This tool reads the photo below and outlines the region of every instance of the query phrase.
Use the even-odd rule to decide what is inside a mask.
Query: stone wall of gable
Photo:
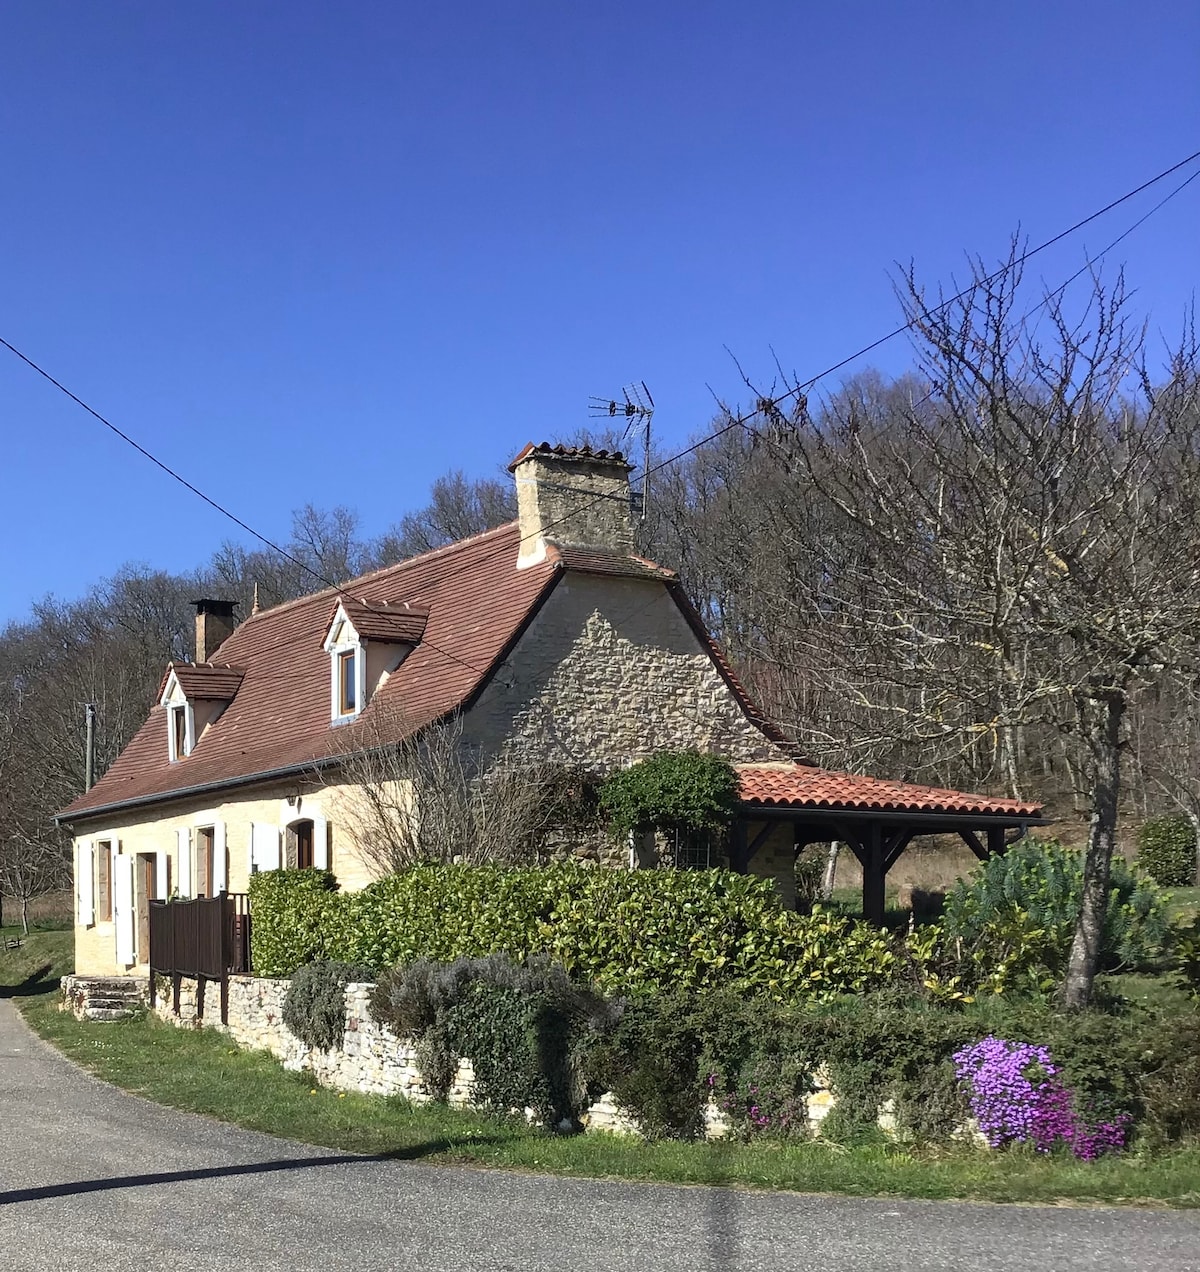
[[[571,573],[560,582],[465,719],[465,737],[486,759],[505,753],[518,760],[575,765],[606,772],[661,751],[694,748],[742,762],[786,759],[780,748],[747,719],[738,702],[665,587],[656,581]]]

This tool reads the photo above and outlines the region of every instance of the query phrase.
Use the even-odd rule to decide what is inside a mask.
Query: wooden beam
[[[730,846],[730,867],[735,873],[746,874],[747,823],[745,819],[739,817],[735,823]]]
[[[990,856],[988,849],[983,844],[974,830],[968,829],[960,829],[958,833],[966,845],[980,861],[986,862]]]
[[[867,857],[866,839],[859,832],[862,827],[855,827],[844,823],[840,823],[834,826],[837,840],[847,844],[865,872]]]
[[[761,829],[746,846],[743,863],[746,867],[769,836],[774,828],[772,822],[765,822]]]
[[[889,836],[884,846],[884,870],[885,876],[896,863],[916,834],[912,829],[902,827]]]
[[[989,855],[1002,855],[1007,851],[1008,845],[1005,828],[1001,827],[988,827],[987,832],[987,842]]]

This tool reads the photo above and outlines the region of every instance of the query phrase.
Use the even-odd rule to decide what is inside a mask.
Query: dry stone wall
[[[155,1011],[163,1020],[181,1027],[220,1029],[241,1047],[268,1051],[289,1070],[311,1074],[315,1082],[335,1089],[384,1096],[401,1095],[418,1104],[430,1101],[412,1040],[401,1038],[372,1018],[368,1009],[372,984],[351,984],[346,987],[345,1035],[342,1047],[326,1051],[308,1046],[292,1034],[282,1021],[289,980],[238,976],[229,979],[228,1026],[220,1024],[218,987],[209,986],[203,1021],[196,1017],[196,981],[183,979],[177,1014],[169,983],[160,978]],[[637,1135],[637,1127],[610,1093],[605,1093],[583,1114],[585,1129]],[[815,1134],[836,1101],[824,1071],[819,1069],[808,1107],[810,1128]],[[448,1096],[450,1105],[467,1108],[472,1104],[474,1073],[470,1060],[461,1058]],[[705,1116],[707,1137],[718,1138],[728,1133],[729,1125],[719,1110],[710,1105]]]

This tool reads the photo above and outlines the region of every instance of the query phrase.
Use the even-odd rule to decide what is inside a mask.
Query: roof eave
[[[842,808],[813,805],[771,804],[744,800],[739,802],[743,815],[765,818],[850,821],[854,822],[886,820],[925,825],[950,831],[959,826],[978,827],[994,826],[1015,827],[1031,827],[1051,824],[1052,820],[1041,814],[1026,814],[1017,812],[917,811],[919,810]]]

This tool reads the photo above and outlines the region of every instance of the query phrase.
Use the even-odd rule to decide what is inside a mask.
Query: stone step
[[[130,1019],[134,1013],[128,1008],[97,1008],[89,1006],[85,1012],[86,1019],[94,1021],[113,1021]]]

